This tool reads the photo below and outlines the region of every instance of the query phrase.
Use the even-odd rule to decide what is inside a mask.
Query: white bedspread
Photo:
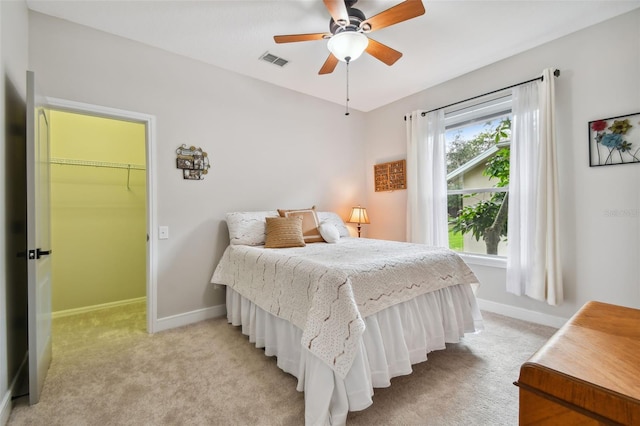
[[[424,245],[367,239],[344,238],[337,244],[314,243],[301,248],[277,249],[234,245],[227,248],[214,273],[211,282],[229,286],[267,312],[291,322],[303,331],[302,344],[343,378],[347,375],[357,352],[360,340],[365,327],[364,318],[390,306],[409,300],[417,296],[453,285],[477,283],[476,277],[458,255],[447,249],[432,248]]]

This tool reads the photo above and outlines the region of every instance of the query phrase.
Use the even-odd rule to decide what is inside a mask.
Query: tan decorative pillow
[[[305,243],[325,242],[318,229],[319,223],[315,209],[315,205],[307,209],[287,210],[277,209],[281,217],[302,217],[302,231]]]
[[[303,247],[306,245],[302,233],[302,218],[298,217],[266,217],[266,231],[265,248],[272,248]]]

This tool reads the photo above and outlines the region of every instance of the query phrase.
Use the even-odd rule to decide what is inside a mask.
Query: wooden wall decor
[[[374,170],[375,192],[388,191],[392,191],[402,189],[406,189],[406,160],[401,160],[399,161],[391,162],[374,165]]]

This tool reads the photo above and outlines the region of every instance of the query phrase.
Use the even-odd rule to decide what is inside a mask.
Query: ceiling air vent
[[[286,65],[289,61],[285,59],[279,57],[268,52],[265,52],[260,58],[260,59],[278,66],[282,67]]]

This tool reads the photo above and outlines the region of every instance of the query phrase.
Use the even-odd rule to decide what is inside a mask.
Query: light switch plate
[[[159,239],[163,240],[169,238],[169,230],[168,226],[160,226],[159,229]]]

